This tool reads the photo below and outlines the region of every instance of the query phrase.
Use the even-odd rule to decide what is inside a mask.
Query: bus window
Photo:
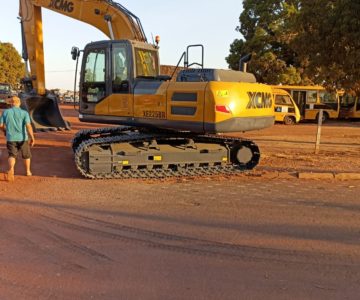
[[[326,104],[337,103],[337,98],[335,93],[323,92],[321,92],[319,93],[320,103]]]
[[[342,97],[341,102],[341,107],[344,108],[349,108],[353,107],[355,103],[356,97],[353,96],[348,94],[346,94]]]
[[[313,104],[317,102],[317,91],[308,91],[307,94],[307,104]]]
[[[293,104],[289,96],[285,95],[276,95],[275,100],[275,104],[280,105],[294,106],[293,105]]]

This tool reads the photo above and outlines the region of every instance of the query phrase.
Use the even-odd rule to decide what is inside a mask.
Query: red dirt
[[[18,161],[15,182],[9,183],[0,178],[0,299],[262,299],[357,299],[360,292],[359,264],[360,260],[359,235],[359,182],[319,181],[303,181],[292,177],[272,179],[268,175],[275,171],[289,173],[300,171],[360,172],[360,123],[331,122],[323,127],[321,151],[319,155],[314,155],[316,124],[302,124],[294,126],[277,125],[265,130],[242,134],[259,144],[262,155],[261,162],[251,176],[215,177],[161,180],[120,180],[94,181],[82,179],[75,168],[70,142],[77,130],[101,125],[80,123],[72,107],[64,105],[61,110],[72,125],[72,131],[36,133],[36,144],[33,150],[33,177],[24,177],[24,166]],[[0,136],[0,171],[4,172],[7,168],[4,136]]]

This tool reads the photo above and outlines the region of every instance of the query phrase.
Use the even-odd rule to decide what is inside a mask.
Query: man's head
[[[21,101],[19,97],[15,96],[14,96],[10,99],[10,103],[12,106],[19,107],[20,107],[21,103]]]

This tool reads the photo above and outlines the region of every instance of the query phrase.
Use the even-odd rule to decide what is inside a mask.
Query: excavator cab
[[[139,84],[140,81],[155,85],[164,80],[159,75],[160,68],[157,48],[153,45],[141,42],[128,40],[118,40],[116,41],[105,41],[90,43],[85,47],[83,55],[80,77],[80,120],[93,122],[97,121],[105,123],[113,123],[113,119],[109,116],[123,116],[125,119],[132,116],[134,112],[134,93],[148,94],[149,91],[139,88],[147,84]],[[139,87],[135,90],[135,86]]]

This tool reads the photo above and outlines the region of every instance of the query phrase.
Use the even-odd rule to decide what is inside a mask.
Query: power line
[[[47,70],[44,72],[51,73],[60,73],[71,72],[75,72],[75,70],[51,70],[47,71]]]

